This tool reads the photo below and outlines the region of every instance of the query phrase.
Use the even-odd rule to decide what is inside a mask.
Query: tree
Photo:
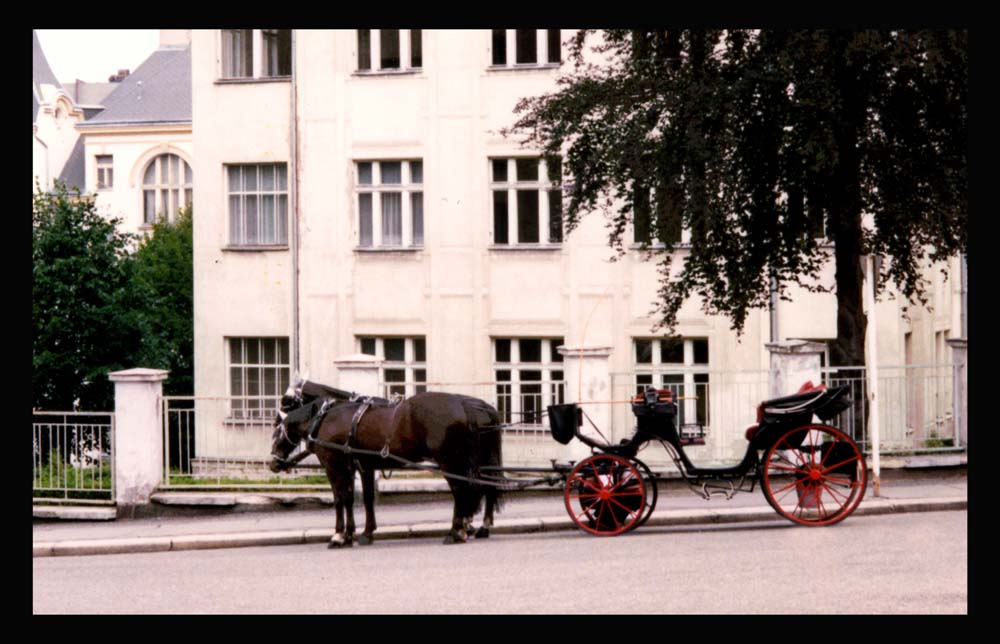
[[[821,229],[834,246],[838,337],[831,347],[831,363],[864,364],[865,317],[862,306],[862,254],[887,255],[878,283],[893,282],[905,299],[926,304],[923,263],[945,259],[966,248],[967,198],[966,158],[967,34],[963,31],[871,31],[691,30],[639,31],[607,30],[595,44],[593,31],[579,31],[570,43],[574,68],[551,94],[520,100],[511,132],[552,157],[566,157],[563,166],[572,184],[565,216],[571,230],[586,213],[602,208],[611,218],[610,244],[620,251],[628,223],[663,240],[677,240],[682,226],[691,231],[691,248],[678,278],[669,279],[673,243],[667,243],[659,260],[661,280],[657,308],[661,326],[673,330],[681,304],[694,293],[701,296],[705,312],[727,315],[740,333],[750,309],[767,306],[773,279],[783,299],[790,283],[827,291],[815,282],[829,255],[816,238]],[[588,51],[602,62],[588,62]]]
[[[149,366],[170,370],[170,377],[165,385],[165,393],[169,395],[193,394],[193,230],[191,207],[179,211],[176,222],[161,221],[155,224],[151,234],[142,243],[135,255],[135,288],[142,292],[142,312],[146,319],[149,331]]]
[[[118,231],[117,220],[106,220],[96,212],[92,199],[69,193],[64,185],[58,183],[50,194],[36,190],[33,202],[33,406],[44,409],[72,409],[75,400],[83,410],[105,410],[113,408],[113,388],[107,378],[107,372],[134,366],[129,357],[140,355],[146,333],[145,319],[136,305],[136,291],[131,287],[133,264],[128,260],[133,238]]]

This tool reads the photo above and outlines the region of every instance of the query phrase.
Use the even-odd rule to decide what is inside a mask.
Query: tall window
[[[384,29],[378,30],[363,29],[357,31],[357,71],[402,71],[422,68],[422,31],[418,29],[414,30]]]
[[[176,154],[164,154],[156,157],[148,164],[144,172],[142,185],[143,193],[143,222],[150,225],[162,219],[174,220],[178,210],[192,204],[192,172],[190,166]]]
[[[290,380],[290,364],[289,341],[286,337],[266,338],[228,338],[228,350],[229,391],[231,396],[230,415],[232,419],[260,419],[273,420],[283,392],[287,390]]]
[[[230,246],[287,246],[288,225],[287,221],[288,201],[286,164],[276,164],[226,165],[227,180],[229,240]]]
[[[704,338],[669,338],[647,339],[636,338],[633,342],[634,348],[633,358],[636,376],[635,387],[638,394],[648,386],[671,389],[678,400],[679,423],[698,424],[707,428],[709,421],[708,415],[709,403],[709,349],[708,340]]]
[[[563,338],[493,338],[497,407],[503,423],[521,423],[529,425],[539,425],[543,424],[542,413],[549,405],[562,403],[564,399],[564,384],[563,357],[556,349],[563,344]]]
[[[113,155],[96,155],[97,181],[97,190],[113,189]]]
[[[362,248],[391,248],[420,247],[424,243],[423,176],[422,162],[418,160],[402,161],[361,161],[356,163],[356,204],[358,215],[358,246]]]
[[[533,67],[558,65],[561,61],[560,29],[493,29],[491,40],[491,62],[494,67]]]
[[[689,232],[682,230],[681,222],[669,222],[673,226],[667,226],[668,222],[664,221],[664,228],[673,231],[666,234],[666,240],[660,237],[664,234],[657,231],[657,213],[653,212],[648,204],[637,204],[633,212],[634,243],[650,246],[661,246],[667,243],[672,245],[689,242]]]
[[[240,79],[284,77],[291,75],[291,30],[271,29],[227,29],[221,31],[221,79]]]
[[[493,222],[493,244],[498,245],[550,245],[562,243],[563,235],[561,175],[561,167],[558,161],[549,162],[537,157],[525,158],[507,158],[491,159],[491,183]]]
[[[361,353],[383,358],[383,362],[380,369],[379,380],[383,384],[385,394],[390,396],[396,394],[407,396],[426,391],[427,376],[426,363],[426,342],[424,336],[410,337],[366,337],[358,337]]]

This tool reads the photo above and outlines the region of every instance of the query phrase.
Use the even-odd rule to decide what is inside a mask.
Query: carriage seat
[[[755,435],[764,419],[765,414],[775,414],[800,413],[808,408],[812,402],[817,401],[828,390],[825,384],[815,385],[810,381],[806,381],[795,394],[771,399],[764,401],[757,406],[757,423],[750,426],[745,430],[745,436],[749,441]]]

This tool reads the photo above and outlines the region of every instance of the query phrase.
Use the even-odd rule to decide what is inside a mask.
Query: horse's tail
[[[477,398],[464,397],[464,405],[474,431],[477,446],[475,468],[479,479],[490,481],[492,483],[479,486],[482,496],[494,510],[499,510],[504,500],[503,487],[507,484],[503,471],[488,468],[498,468],[503,466],[502,451],[502,429],[500,415],[495,407]]]

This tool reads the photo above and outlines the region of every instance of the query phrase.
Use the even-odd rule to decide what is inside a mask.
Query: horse
[[[372,545],[377,526],[374,513],[375,471],[396,469],[408,462],[434,461],[445,476],[454,500],[453,524],[443,543],[466,543],[473,520],[485,497],[486,505],[482,526],[475,533],[475,538],[487,538],[503,499],[501,486],[481,482],[483,466],[502,466],[500,419],[496,408],[479,399],[459,394],[426,392],[392,403],[386,400],[331,397],[304,394],[301,387],[293,385],[283,398],[273,437],[270,470],[280,473],[294,463],[288,458],[304,437],[322,465],[333,490],[336,515],[336,529],[327,547],[336,548],[353,545],[356,527],[353,512],[355,469],[360,470],[366,518],[364,531],[357,541],[362,545]],[[293,412],[311,404],[316,406],[324,399],[326,410],[309,440],[312,419]],[[503,476],[498,471],[497,481],[502,484]],[[358,454],[354,450],[370,452]]]

